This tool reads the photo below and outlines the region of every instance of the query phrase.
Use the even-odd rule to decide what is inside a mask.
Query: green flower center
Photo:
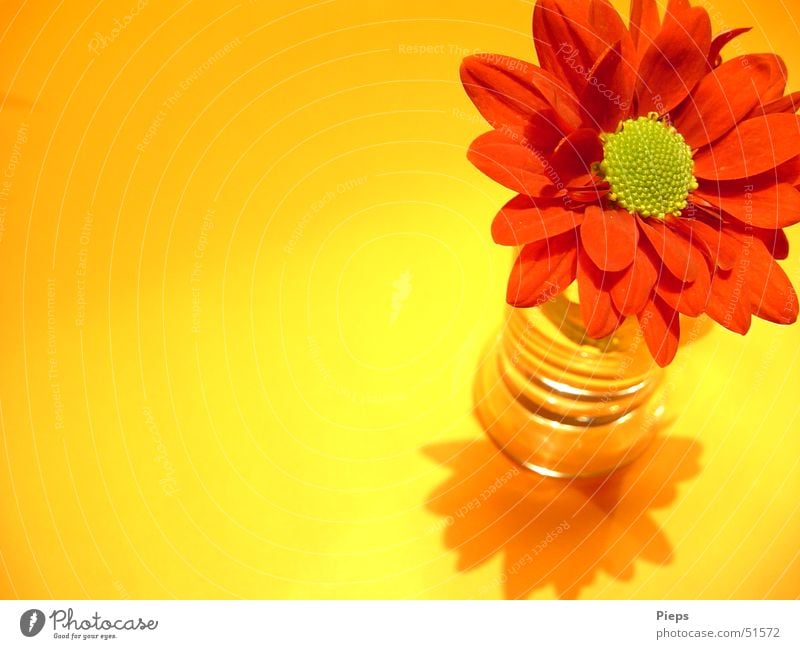
[[[668,213],[678,217],[686,206],[689,192],[697,189],[698,185],[693,175],[692,151],[680,133],[673,127],[659,120],[657,114],[652,113],[645,117],[625,120],[619,124],[615,133],[602,133],[604,158],[600,165],[600,171],[610,186],[609,199],[631,212],[663,219]]]

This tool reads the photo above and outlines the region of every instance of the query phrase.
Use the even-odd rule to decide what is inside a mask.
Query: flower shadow
[[[506,598],[519,599],[550,585],[559,598],[573,599],[601,573],[624,583],[632,580],[638,560],[661,566],[672,561],[672,547],[652,513],[669,506],[676,498],[678,486],[699,473],[701,446],[695,440],[673,436],[657,437],[644,454],[629,466],[603,478],[570,480],[543,477],[516,466],[485,439],[425,446],[424,454],[452,470],[452,475],[429,496],[427,508],[443,517],[445,545],[458,554],[458,570],[468,572],[498,554],[504,557],[502,573],[468,596],[476,598],[486,597],[500,585]]]

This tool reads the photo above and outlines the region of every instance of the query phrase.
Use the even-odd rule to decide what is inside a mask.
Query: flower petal
[[[763,104],[759,103],[750,114],[750,116],[758,116],[762,114],[778,113],[782,112],[795,113],[800,109],[800,92],[795,92],[767,102]]]
[[[600,206],[590,205],[586,210],[586,214],[580,229],[581,239],[583,247],[592,261],[598,268],[608,271],[617,271],[625,269],[632,263],[638,244],[638,230],[635,217],[626,211],[609,209],[604,211]]]
[[[645,341],[654,359],[659,366],[664,367],[672,361],[677,351],[680,334],[680,323],[678,314],[654,293],[642,311],[637,316]]]
[[[694,281],[698,272],[695,261],[691,255],[688,242],[677,234],[662,221],[652,218],[639,219],[639,227],[653,248],[656,254],[663,262],[665,267],[679,280],[686,282]]]
[[[563,127],[577,128],[581,120],[577,101],[565,84],[548,72],[533,64],[508,56],[496,54],[477,54],[465,58],[461,65],[461,80],[469,97],[488,122],[495,128],[506,127],[521,134],[526,129],[533,114],[543,111],[554,110]]]
[[[783,270],[775,261],[759,238],[752,238],[752,245],[749,249],[749,267],[747,271],[746,278],[752,313],[763,319],[780,324],[791,324],[797,320],[798,312],[798,299],[792,284]]]
[[[695,195],[718,207],[731,216],[743,223],[766,229],[779,229],[800,222],[800,192],[790,185],[785,183],[780,183],[773,186],[751,191],[741,191],[734,193],[729,192],[696,190]],[[744,186],[748,189],[752,186]]]
[[[494,218],[491,229],[493,240],[500,245],[517,246],[552,237],[574,229],[579,226],[583,218],[583,213],[565,209],[562,200],[549,201],[541,200],[535,201],[526,196],[516,196],[507,203]]]
[[[709,16],[704,8],[691,6],[681,0],[670,0],[661,29],[652,45],[644,52],[639,69],[639,83],[637,88],[640,115],[654,110],[662,115],[672,109],[684,99],[708,69],[707,59],[711,40],[711,28]]]
[[[578,204],[583,204],[598,203],[608,192],[608,188],[593,188],[579,189],[569,188],[567,194],[568,198]]]
[[[764,229],[743,224],[734,220],[725,223],[723,233],[727,238],[733,241],[737,256],[749,242],[751,236],[760,240],[774,259],[778,260],[787,259],[789,251],[789,242],[783,230]]]
[[[783,97],[785,91],[788,78],[788,70],[782,58],[776,57],[780,67],[773,68],[773,75],[772,80],[762,96],[762,101],[766,102],[775,100]]]
[[[787,183],[797,188],[800,183],[800,154],[772,169],[744,178],[721,180],[716,181],[707,179],[699,178],[700,187],[704,192],[723,193],[734,193],[744,191],[745,185],[752,185],[753,191],[771,187],[778,183]],[[703,202],[695,193],[690,196],[690,200],[699,205]],[[720,211],[714,206],[712,210]]]
[[[638,248],[634,256],[633,263],[621,273],[619,278],[611,287],[610,291],[613,303],[619,312],[627,316],[636,314],[644,308],[652,293],[658,274],[654,265],[649,256],[642,248]]]
[[[572,132],[560,142],[550,158],[550,162],[557,173],[559,181],[566,185],[578,177],[591,173],[591,164],[603,160],[603,147],[596,130],[583,128]]]
[[[590,173],[574,179],[567,188],[567,197],[566,202],[573,201],[577,203],[596,203],[609,193],[610,189],[608,183],[603,179],[595,175]],[[574,207],[571,204],[567,207]]]
[[[705,309],[710,297],[711,269],[699,243],[690,240],[689,250],[697,272],[694,282],[682,282],[673,277],[669,271],[660,274],[656,287],[657,294],[673,309],[692,317],[699,316]]]
[[[579,98],[580,103],[586,116],[584,125],[602,131],[611,131],[630,113],[636,80],[636,73],[632,41],[628,37],[608,47],[589,72],[588,80]]]
[[[715,272],[711,283],[709,303],[706,307],[706,314],[722,326],[736,333],[743,335],[749,330],[751,322],[750,304],[747,288],[742,277],[741,260],[737,260],[737,264],[731,270]]]
[[[577,231],[573,231],[548,239],[525,245],[512,268],[508,283],[506,300],[509,304],[516,307],[531,307],[540,305],[556,296],[565,289],[574,281],[576,274],[576,253]]]
[[[533,35],[538,59],[542,67],[560,79],[564,79],[578,97],[586,83],[586,75],[604,50],[620,37],[609,38],[609,26],[597,23],[593,26],[590,22],[590,3],[585,0],[539,0],[534,7],[533,18]],[[609,39],[604,41],[603,36]]]
[[[588,13],[588,21],[594,32],[603,43],[605,47],[617,41],[625,37],[630,37],[629,33],[621,17],[609,0],[589,0]]]
[[[760,187],[772,184],[776,182],[785,182],[797,188],[800,183],[800,155],[792,158],[788,161],[780,165],[773,170],[764,173],[759,176],[752,178],[753,183],[756,187]]]
[[[554,110],[534,112],[529,117],[527,126],[523,130],[521,136],[505,129],[500,130],[519,138],[519,142],[528,148],[533,149],[546,156],[551,155],[557,145],[570,131],[562,128]]]
[[[658,12],[658,6],[655,0],[631,0],[630,7],[630,30],[633,42],[639,54],[642,54],[653,42],[660,29],[660,18]]]
[[[757,105],[780,66],[778,56],[771,54],[755,54],[735,58],[724,63],[702,78],[687,100],[680,107],[673,117],[674,125],[692,148],[698,148],[724,135],[749,113]]]
[[[711,180],[729,180],[749,177],[772,169],[796,156],[800,153],[800,122],[796,115],[784,113],[777,113],[749,119],[740,123],[724,137],[712,145],[703,149],[696,154],[694,160],[694,172],[696,177]]]
[[[753,234],[761,240],[772,257],[777,260],[782,260],[788,258],[789,248],[789,242],[783,230],[775,230],[754,228]]]
[[[748,32],[753,28],[747,27],[745,28],[739,28],[728,30],[717,35],[712,41],[709,51],[708,60],[710,67],[717,67],[723,62],[720,54],[722,49],[731,41],[738,36]]]
[[[544,160],[530,149],[516,142],[498,131],[491,131],[480,136],[472,143],[468,152],[468,158],[476,167],[492,179],[521,194],[532,196],[552,195],[557,193],[551,181],[545,174]]]
[[[578,255],[577,276],[580,308],[587,335],[592,338],[597,339],[603,338],[611,334],[625,318],[614,308],[608,288],[615,278],[610,274],[604,272],[595,266],[584,250],[579,250]]]
[[[681,221],[684,227],[691,231],[697,241],[704,245],[710,259],[714,260],[717,267],[724,270],[730,270],[736,262],[741,248],[741,243],[727,233],[721,220],[712,224],[699,219],[685,219]]]

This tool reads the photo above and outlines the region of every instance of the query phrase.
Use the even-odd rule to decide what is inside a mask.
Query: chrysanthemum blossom
[[[627,316],[637,317],[654,360],[664,367],[675,357],[680,335],[679,314],[694,317],[704,313],[728,329],[744,335],[753,315],[783,325],[797,320],[798,299],[787,275],[776,262],[789,254],[784,228],[800,221],[800,122],[795,114],[800,96],[785,94],[787,71],[780,57],[772,53],[742,55],[722,62],[722,47],[748,29],[735,29],[713,37],[708,12],[683,0],[670,0],[662,19],[654,0],[632,0],[628,26],[607,0],[537,0],[533,15],[533,37],[539,65],[496,54],[471,55],[462,62],[461,77],[470,99],[493,128],[473,141],[468,157],[483,173],[517,193],[495,216],[491,233],[498,244],[522,247],[508,282],[507,301],[517,307],[537,306],[577,281],[580,307],[588,335],[596,339],[611,335]]]

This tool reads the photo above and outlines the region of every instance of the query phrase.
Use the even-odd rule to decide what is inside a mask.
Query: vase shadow
[[[423,453],[452,471],[452,475],[429,495],[427,507],[442,518],[445,545],[458,555],[457,568],[468,572],[499,554],[503,556],[502,572],[467,597],[484,598],[501,586],[506,598],[520,599],[549,586],[559,598],[574,599],[602,573],[620,582],[631,581],[638,561],[662,566],[672,560],[672,546],[652,513],[669,506],[676,498],[678,486],[699,473],[701,444],[690,438],[658,435],[642,456],[626,467],[602,478],[568,480],[544,477],[528,471],[511,462],[486,438],[426,446]]]

